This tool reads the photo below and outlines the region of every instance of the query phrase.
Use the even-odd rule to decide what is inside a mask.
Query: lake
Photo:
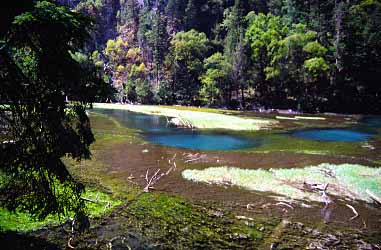
[[[268,141],[266,135],[254,136],[249,136],[233,134],[226,132],[207,130],[193,130],[185,128],[178,128],[169,126],[167,118],[163,116],[141,114],[124,110],[96,109],[96,111],[111,116],[115,118],[128,128],[140,130],[146,140],[152,143],[171,147],[211,151],[216,150],[235,150],[259,147]],[[350,128],[336,129],[319,129],[297,130],[283,135],[290,137],[317,141],[336,142],[360,142],[369,140],[376,133],[376,129],[381,127],[381,119],[378,117],[370,117],[362,120],[360,124]]]

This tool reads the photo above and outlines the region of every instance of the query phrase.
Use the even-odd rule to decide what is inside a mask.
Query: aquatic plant
[[[184,170],[181,175],[187,180],[212,184],[229,185],[233,185],[250,190],[265,192],[271,192],[297,200],[308,200],[321,202],[325,201],[319,192],[313,192],[310,185],[323,185],[328,184],[327,193],[332,195],[367,201],[371,201],[371,197],[367,194],[366,190],[369,190],[379,196],[381,195],[381,168],[366,167],[361,165],[349,164],[334,165],[334,164],[325,163],[317,166],[309,166],[304,168],[278,169],[265,170],[261,169],[254,170],[250,169],[243,169],[232,167],[212,167],[201,170]]]

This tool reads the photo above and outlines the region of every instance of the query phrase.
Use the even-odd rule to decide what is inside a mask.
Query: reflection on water
[[[203,150],[236,150],[240,149],[258,147],[264,144],[266,137],[242,136],[210,131],[193,131],[188,129],[176,128],[168,126],[168,118],[161,116],[140,114],[124,110],[108,110],[98,109],[95,111],[105,114],[110,115],[115,118],[128,128],[137,129],[143,132],[143,136],[149,141],[153,143],[172,147]],[[299,130],[286,134],[293,137],[312,140],[332,142],[359,142],[369,140],[377,131],[381,126],[381,117],[367,117],[362,120],[360,124],[355,127],[342,129],[317,129]]]
[[[147,140],[153,143],[172,147],[203,150],[235,150],[260,146],[262,144],[262,140],[258,138],[252,138],[241,136],[225,134],[214,132],[208,132],[192,131],[188,129],[177,128],[171,127],[167,125],[167,117],[141,114],[122,110],[103,110],[97,109],[97,112],[113,116],[124,125],[129,128],[141,130]]]

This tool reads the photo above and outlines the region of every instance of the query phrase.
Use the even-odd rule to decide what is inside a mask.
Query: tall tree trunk
[[[240,87],[241,85],[241,102],[242,108],[245,108],[246,104],[245,104],[244,89],[244,85],[241,81]]]
[[[334,46],[335,48],[335,63],[337,72],[341,72],[343,70],[342,53],[343,53],[341,45],[343,28],[342,26],[343,18],[344,12],[343,14],[344,3],[340,0],[335,0],[335,33],[336,31],[335,38]]]

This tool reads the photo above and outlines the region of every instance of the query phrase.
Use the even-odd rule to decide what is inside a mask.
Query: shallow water
[[[292,132],[291,136],[307,139],[320,141],[337,142],[359,142],[368,141],[372,137],[377,134],[377,132],[381,127],[381,117],[374,117],[366,117],[360,120],[359,124],[349,128],[341,129],[316,129],[300,130]]]
[[[188,149],[207,150],[234,150],[257,147],[262,145],[262,139],[258,138],[250,138],[243,136],[233,135],[215,132],[207,132],[193,131],[189,129],[177,128],[168,126],[167,117],[141,114],[123,110],[101,110],[97,109],[97,112],[113,116],[120,122],[128,128],[137,129],[143,132],[143,135],[146,140],[152,143],[172,147]]]
[[[145,136],[146,139],[151,142],[157,144],[174,147],[191,149],[208,150],[234,150],[238,149],[256,147],[262,144],[262,139],[248,139],[248,138],[230,135],[218,134],[204,134],[196,132],[182,132],[184,133],[166,134],[157,134],[153,133]]]
[[[123,110],[108,110],[98,109],[95,111],[114,117],[126,127],[142,131],[144,138],[151,143],[172,147],[187,149],[206,150],[210,151],[217,150],[225,151],[230,150],[235,150],[260,147],[267,143],[268,136],[257,136],[257,137],[224,133],[213,131],[193,131],[189,129],[177,128],[168,126],[168,118],[162,116],[141,114]],[[371,137],[375,135],[376,130],[381,127],[381,117],[367,117],[362,120],[360,124],[350,128],[340,129],[318,129],[298,130],[284,135],[296,138],[327,142],[357,142],[368,141]]]
[[[339,154],[317,155],[295,153],[283,151],[273,151],[265,153],[255,153],[235,151],[196,151],[185,148],[171,147],[164,147],[154,143],[148,145],[125,140],[114,144],[109,141],[95,152],[97,159],[107,166],[107,175],[120,180],[124,183],[132,178],[143,188],[146,184],[143,178],[138,176],[144,176],[148,169],[150,174],[157,169],[167,170],[171,166],[170,162],[175,161],[177,166],[176,170],[155,185],[156,190],[184,197],[196,202],[217,202],[223,208],[232,209],[249,217],[253,217],[259,214],[271,217],[276,216],[286,216],[292,220],[317,224],[330,222],[330,227],[335,226],[362,228],[364,224],[371,230],[380,230],[380,211],[364,203],[353,202],[336,200],[334,205],[326,210],[320,203],[305,202],[310,208],[296,206],[292,209],[285,211],[283,207],[279,206],[278,200],[274,200],[274,193],[267,193],[244,190],[237,187],[230,187],[197,183],[184,180],[181,174],[184,169],[202,169],[213,166],[219,167],[230,166],[246,169],[296,168],[317,165],[324,163],[339,164],[349,163],[375,166],[364,157],[346,157]],[[141,132],[144,137],[152,134],[170,136],[192,131],[165,127],[166,118],[158,117],[159,120],[164,121],[164,127],[152,129],[165,130],[160,132]],[[296,147],[305,146],[305,144],[298,145],[299,139],[286,134],[280,134],[281,140],[293,140],[286,147]],[[347,208],[346,203],[352,204],[360,214],[360,218],[351,221],[347,220],[353,216],[352,210]],[[123,117],[127,119],[126,113],[118,111],[113,116],[123,123]],[[146,124],[146,117],[138,115],[141,123],[148,130],[152,124]],[[261,134],[264,145],[272,141],[271,136]],[[256,209],[252,211],[247,210],[247,203],[255,204]],[[376,154],[378,150],[368,151]],[[137,121],[127,121],[134,123],[138,125]],[[97,123],[91,125],[97,127]],[[93,168],[89,165],[91,172]]]
[[[367,141],[372,135],[372,134],[364,132],[357,131],[349,129],[311,129],[309,130],[302,130],[291,133],[291,135],[297,137],[306,139],[322,141],[343,142],[356,142]]]

